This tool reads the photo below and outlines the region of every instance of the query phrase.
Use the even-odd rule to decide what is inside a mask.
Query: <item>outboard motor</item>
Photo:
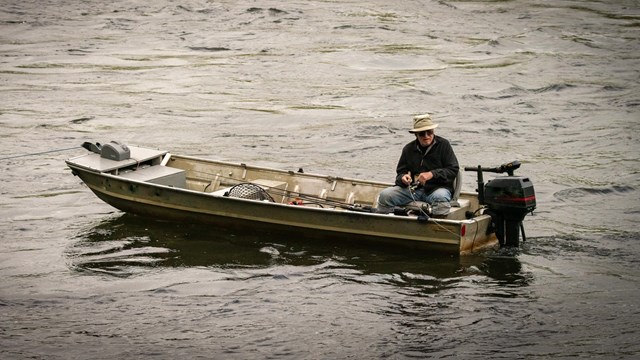
[[[534,188],[530,179],[526,177],[514,176],[514,171],[520,167],[520,162],[514,161],[495,168],[471,167],[465,167],[465,171],[476,171],[478,178],[478,196],[480,204],[487,206],[487,213],[491,216],[497,238],[502,246],[519,246],[519,235],[521,231],[524,242],[526,239],[522,222],[527,214],[532,212],[536,207],[536,201]],[[482,172],[507,173],[509,176],[500,176],[484,184]]]

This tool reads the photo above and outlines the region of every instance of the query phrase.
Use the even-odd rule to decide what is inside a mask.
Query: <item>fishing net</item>
[[[234,186],[230,188],[226,195],[232,197],[253,200],[275,202],[275,200],[261,187],[251,183],[243,183]]]

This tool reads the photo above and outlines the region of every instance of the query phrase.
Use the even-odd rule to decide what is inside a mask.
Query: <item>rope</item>
[[[474,221],[476,225],[476,229],[474,235],[474,237],[472,241],[471,250],[473,252],[475,244],[475,241],[477,238],[479,226],[477,219],[473,218],[472,220]]]
[[[0,158],[0,162],[1,160],[5,160],[12,159],[22,157],[32,156],[45,154],[59,152],[77,149],[81,147],[79,146],[75,146],[75,147],[60,149],[46,151],[42,152],[25,154],[9,156],[8,157]]]

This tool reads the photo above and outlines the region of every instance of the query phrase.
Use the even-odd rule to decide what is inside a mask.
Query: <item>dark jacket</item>
[[[403,175],[410,171],[411,175],[414,179],[422,172],[431,171],[434,176],[431,180],[426,182],[424,189],[427,194],[433,191],[437,188],[444,187],[453,192],[453,183],[458,174],[459,166],[458,161],[452,148],[448,140],[436,135],[434,139],[435,143],[425,156],[426,148],[421,148],[417,139],[409,143],[403,148],[396,170],[397,174],[395,184],[402,187],[406,187],[401,180]]]

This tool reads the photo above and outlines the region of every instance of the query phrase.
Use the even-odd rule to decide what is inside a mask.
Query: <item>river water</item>
[[[224,358],[249,359],[394,358],[636,358],[640,353],[639,265],[640,165],[640,4],[635,0],[609,1],[281,1],[3,0],[0,6],[0,277],[0,355],[3,359]],[[535,185],[538,208],[525,222],[527,240],[518,251],[491,251],[471,256],[455,257],[372,244],[305,241],[304,234],[294,238],[225,233],[211,227],[158,222],[123,214],[100,201],[65,168],[64,159],[84,153],[81,142],[119,140],[128,144],[167,149],[171,152],[323,174],[391,181],[402,144],[408,142],[411,116],[429,111],[440,125],[437,132],[451,141],[462,166],[495,166],[518,158],[524,165],[517,173],[529,176]],[[474,175],[468,172],[463,189],[475,190]]]

